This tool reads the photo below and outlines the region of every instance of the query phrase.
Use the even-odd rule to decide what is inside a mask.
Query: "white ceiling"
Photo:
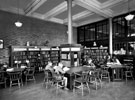
[[[68,17],[67,8],[67,4],[66,0],[0,0],[0,10],[9,11],[9,12],[18,13],[18,7],[19,9],[19,14],[26,15],[24,16],[29,16],[37,18],[44,20],[50,21],[62,24],[67,24],[67,15]],[[119,15],[128,12],[128,0],[77,0],[73,0],[72,11],[72,15],[73,25],[75,26],[79,26],[94,22]],[[129,3],[130,11],[131,11],[135,10],[135,0],[129,0],[130,1]]]

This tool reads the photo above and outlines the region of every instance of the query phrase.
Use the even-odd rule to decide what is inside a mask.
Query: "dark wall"
[[[16,45],[21,46],[26,45],[26,42],[29,41],[30,43],[30,45],[45,45],[46,41],[48,41],[48,45],[51,46],[57,46],[61,44],[67,44],[68,42],[68,37],[67,30],[68,30],[66,25],[56,24],[58,23],[49,22],[41,20],[34,18],[24,16],[20,16],[20,20],[23,24],[24,25],[20,28],[17,28],[14,24],[16,20],[17,22],[17,15],[12,13],[1,11],[0,12],[0,39],[3,39],[4,41],[4,49],[1,49],[0,52],[4,52],[0,54],[0,58],[8,57],[8,47],[12,45]],[[76,37],[77,31],[75,27],[73,30],[74,35],[73,38],[73,43],[76,43]]]

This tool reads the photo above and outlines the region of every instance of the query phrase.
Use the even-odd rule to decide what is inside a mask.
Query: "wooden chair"
[[[108,70],[108,67],[101,67],[101,78],[102,82],[104,79],[109,81],[107,82],[110,82],[110,74]]]
[[[63,75],[56,73],[52,72],[52,85],[55,86],[56,86],[57,91],[56,89],[57,93],[59,88],[64,88],[65,87],[64,84],[64,79]]]
[[[27,68],[26,71],[25,76],[26,74],[26,82],[31,81],[35,81],[35,75],[34,77],[35,72],[35,68],[31,67],[32,68]]]
[[[6,77],[4,75],[5,72],[4,71],[0,71],[0,85],[2,85],[2,83],[5,87],[6,89]]]
[[[98,87],[100,84],[101,89],[102,87],[102,82],[100,76],[101,76],[100,73],[101,70],[100,69],[96,69],[92,71],[90,71],[89,76],[89,83],[91,83],[95,85],[96,91]]]
[[[89,80],[87,79],[89,79],[88,72],[85,72],[81,74],[80,73],[78,74],[79,73],[74,73],[75,77],[73,85],[73,92],[75,93],[76,88],[79,89],[81,89],[81,93],[83,97],[84,94],[84,87],[86,86],[90,94],[90,88],[88,82],[89,84]],[[78,78],[78,76],[79,76],[79,77]]]
[[[50,70],[44,70],[44,76],[45,74],[43,84],[47,85],[46,86],[46,89],[48,85],[51,84],[52,84],[52,78],[53,80],[52,73]]]
[[[130,78],[134,80],[133,73],[133,67],[131,66],[126,66],[126,71],[124,72],[126,81],[126,83],[129,78]]]
[[[19,72],[10,72],[8,73],[10,80],[10,87],[12,87],[12,85],[18,85],[20,89],[21,84],[23,87],[22,78],[22,74],[19,70]]]

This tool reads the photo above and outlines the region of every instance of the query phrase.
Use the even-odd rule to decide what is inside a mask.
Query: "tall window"
[[[87,42],[95,40],[95,25],[88,25],[90,26],[85,26],[85,41]]]
[[[121,17],[115,18],[113,20],[113,37],[116,38],[126,37],[127,33],[126,30],[127,32],[126,25],[126,21],[124,17],[125,16]]]
[[[96,26],[97,30],[96,33],[97,31],[97,40],[109,39],[107,38],[109,38],[109,23],[107,19],[106,21],[104,21],[99,23],[98,22]]]
[[[88,43],[92,41],[95,41],[104,39],[108,39],[109,37],[109,23],[108,19],[106,20],[95,23],[89,24],[84,26],[78,27],[78,42],[80,43],[84,42],[83,43],[87,42]]]
[[[84,27],[79,27],[78,30],[78,42],[80,43],[84,42]]]

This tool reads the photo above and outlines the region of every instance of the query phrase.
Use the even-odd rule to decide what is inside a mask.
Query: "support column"
[[[72,0],[67,0],[67,4],[68,12],[68,43],[71,44],[72,44],[73,39],[73,35],[72,24]]]
[[[109,18],[109,54],[112,55],[113,53],[113,38],[112,25],[112,18]]]

